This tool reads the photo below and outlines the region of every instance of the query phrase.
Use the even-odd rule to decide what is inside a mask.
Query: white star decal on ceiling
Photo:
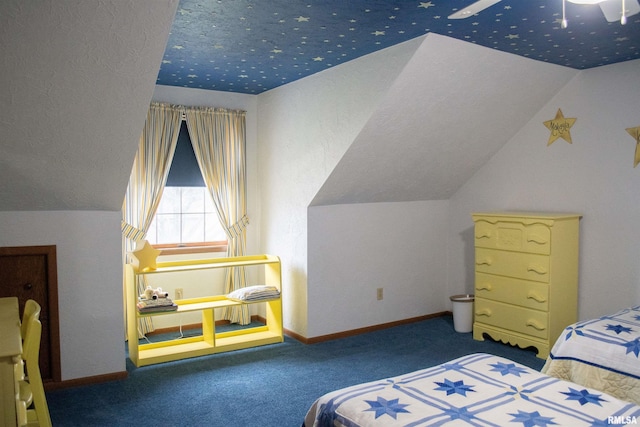
[[[435,5],[430,1],[428,2],[420,2],[419,8],[424,8],[426,9],[430,7],[434,7]]]
[[[297,18],[295,18],[296,21],[301,22],[308,22],[310,18],[308,17],[304,17],[300,16]]]

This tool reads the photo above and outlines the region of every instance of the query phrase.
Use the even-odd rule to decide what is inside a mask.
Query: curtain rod
[[[247,111],[242,109],[238,109],[222,107],[202,106],[187,106],[169,103],[155,101],[151,101],[151,105],[165,106],[177,108],[183,110],[181,113],[181,119],[186,121],[186,115],[184,110],[188,108],[203,109],[219,110],[233,112],[247,113]]]

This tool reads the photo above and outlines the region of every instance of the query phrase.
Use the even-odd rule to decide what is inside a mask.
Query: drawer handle
[[[476,315],[479,316],[485,316],[489,317],[493,314],[492,313],[490,309],[484,309],[476,311]]]
[[[488,258],[481,260],[476,261],[476,265],[484,265],[491,266],[492,264],[492,260]]]
[[[542,303],[546,302],[546,298],[540,296],[534,292],[532,291],[530,291],[527,296],[528,299],[532,299],[536,301],[537,302]]]
[[[491,291],[492,289],[492,285],[489,283],[483,283],[476,286],[476,289],[480,291],[480,290],[484,290]]]
[[[548,243],[547,239],[546,239],[543,237],[536,235],[531,235],[527,236],[527,242],[531,242],[542,245]]]
[[[530,265],[527,269],[528,272],[532,272],[536,273],[540,275],[544,275],[548,273],[547,272],[543,267],[535,265]]]
[[[476,239],[489,238],[491,237],[491,233],[487,231],[487,232],[476,234],[475,237]]]
[[[546,327],[538,322],[534,320],[531,319],[526,322],[526,326],[530,326],[540,331],[542,331],[546,329]]]

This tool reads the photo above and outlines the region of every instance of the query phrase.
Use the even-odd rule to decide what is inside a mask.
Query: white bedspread
[[[563,379],[603,391],[625,400],[640,404],[640,306],[625,309],[613,314],[590,320],[576,323],[566,328],[553,347],[542,372]]]
[[[357,385],[328,393],[314,402],[305,419],[304,427],[423,426],[460,426],[464,425],[483,426],[604,426],[614,424],[640,423],[640,406],[619,400],[603,393],[545,375],[532,369],[503,358],[487,354],[473,354],[430,368],[387,379]]]

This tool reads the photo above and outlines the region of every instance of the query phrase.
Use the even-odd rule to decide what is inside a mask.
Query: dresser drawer
[[[475,259],[476,271],[479,272],[505,276],[547,283],[549,282],[549,257],[544,255],[530,254],[481,248],[476,248],[475,253]]]
[[[548,311],[549,285],[542,283],[480,273],[476,273],[475,278],[475,295],[482,298],[502,302],[513,304],[528,308],[544,311]]]
[[[547,313],[511,305],[476,297],[475,302],[475,322],[483,323],[489,325],[543,339],[547,339],[549,334],[548,329],[548,317]]]
[[[548,225],[540,223],[530,223],[528,225],[523,222],[512,222],[508,221],[490,222],[486,220],[477,220],[475,228],[475,246],[487,248],[550,255],[551,232]]]

